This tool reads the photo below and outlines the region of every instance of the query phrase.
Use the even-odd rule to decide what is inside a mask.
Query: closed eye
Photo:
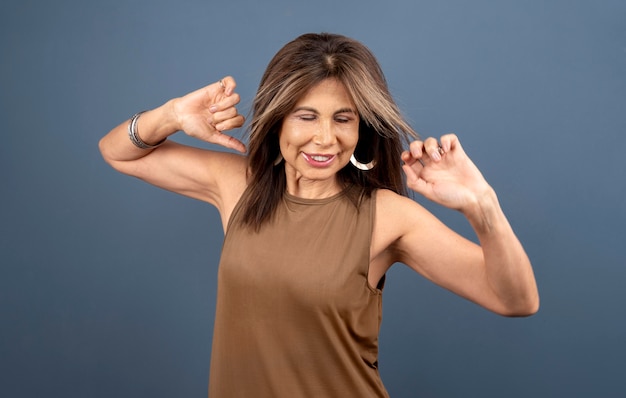
[[[335,117],[335,121],[339,123],[348,123],[352,121],[353,119],[349,117],[337,116],[339,117]]]
[[[313,114],[302,114],[304,115],[300,115],[296,116],[301,120],[306,121],[313,121],[317,119],[317,116]]]

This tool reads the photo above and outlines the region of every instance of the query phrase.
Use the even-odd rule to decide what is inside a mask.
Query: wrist
[[[467,218],[470,223],[477,232],[492,232],[497,226],[497,220],[502,213],[496,193],[491,187],[490,187],[476,197],[474,201],[461,210],[462,214]]]
[[[163,143],[166,138],[164,138],[154,144],[146,142],[140,137],[138,130],[138,122],[141,115],[146,111],[140,111],[132,116],[128,124],[128,135],[131,141],[137,148],[144,149],[153,149],[157,147]]]
[[[164,139],[182,129],[181,121],[176,110],[176,103],[177,99],[170,99],[162,105],[150,111],[150,115],[151,119],[150,123],[152,127],[153,135],[153,139]]]
[[[141,120],[137,122],[136,129],[140,140],[151,146],[157,145],[178,131],[178,121],[174,112],[172,99],[161,106],[146,112],[141,115]]]
[[[164,130],[168,130],[172,134],[178,131],[182,130],[182,121],[179,115],[178,106],[179,98],[174,98],[169,100],[164,104],[158,108],[161,113],[161,125]]]

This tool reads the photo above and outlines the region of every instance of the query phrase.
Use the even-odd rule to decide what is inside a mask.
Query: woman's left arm
[[[409,151],[402,154],[408,187],[440,205],[460,211],[468,220],[477,235],[480,246],[460,237],[429,215],[423,215],[411,225],[406,224],[406,231],[396,244],[404,260],[411,266],[431,277],[438,283],[497,313],[508,316],[525,316],[534,314],[539,308],[539,296],[531,264],[521,244],[515,234],[501,208],[494,190],[486,181],[478,169],[465,153],[457,137],[453,133],[441,137],[439,141],[433,138],[411,143]],[[429,231],[434,233],[428,239],[433,239],[431,246],[416,243],[416,239],[422,242]]]

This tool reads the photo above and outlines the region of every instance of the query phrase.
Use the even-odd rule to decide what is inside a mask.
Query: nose
[[[333,130],[332,121],[321,121],[319,125],[313,138],[313,142],[318,145],[323,146],[328,146],[332,145],[336,143],[336,136]]]

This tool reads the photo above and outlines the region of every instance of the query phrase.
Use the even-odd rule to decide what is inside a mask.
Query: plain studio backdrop
[[[371,48],[383,66],[391,90],[409,121],[424,136],[457,132],[465,148],[498,193],[502,205],[533,262],[542,298],[541,312],[531,318],[513,319],[498,317],[434,285],[399,264],[391,268],[385,289],[380,361],[381,376],[392,397],[619,397],[626,391],[626,311],[625,155],[626,137],[626,1],[412,1],[166,1],[162,0],[58,1],[4,0],[0,6],[0,187],[0,397],[206,397],[215,297],[215,285],[222,235],[216,211],[208,205],[166,192],[113,171],[100,159],[97,140],[136,111],[148,109],[229,74],[237,78],[242,113],[247,114],[262,73],[273,54],[288,41],[305,32],[337,32],[356,38]],[[463,235],[476,239],[460,214],[428,204],[416,194],[416,198]],[[173,139],[192,143],[180,132]]]

